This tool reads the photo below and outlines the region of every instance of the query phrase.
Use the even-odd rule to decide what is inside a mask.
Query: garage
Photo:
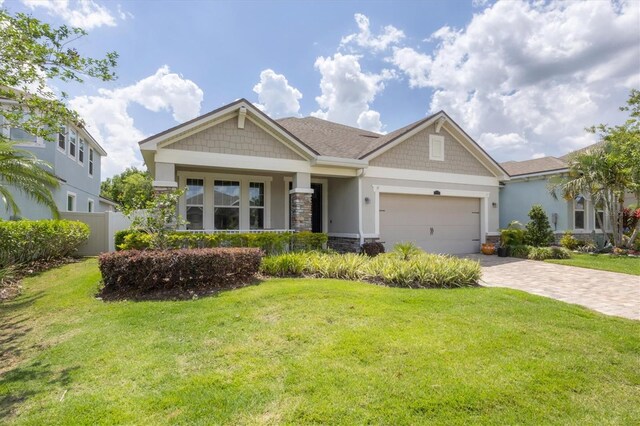
[[[391,250],[397,242],[412,241],[427,252],[438,253],[458,254],[475,253],[480,250],[480,198],[434,196],[385,193],[381,193],[379,207],[380,241],[383,242],[387,251]]]

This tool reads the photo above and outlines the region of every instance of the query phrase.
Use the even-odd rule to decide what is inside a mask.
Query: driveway
[[[640,320],[640,277],[632,275],[553,264],[539,261],[535,261],[512,258],[503,258],[478,254],[465,256],[480,261],[483,272],[483,279],[481,284],[488,287],[506,287],[525,291],[530,293],[584,306],[605,314]]]

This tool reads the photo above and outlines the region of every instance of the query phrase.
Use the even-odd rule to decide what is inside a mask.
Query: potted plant
[[[492,243],[485,243],[481,244],[481,252],[486,255],[491,255],[495,254],[495,245]]]

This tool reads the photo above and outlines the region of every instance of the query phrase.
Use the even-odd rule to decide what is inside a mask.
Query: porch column
[[[178,186],[176,181],[175,168],[175,164],[171,163],[165,163],[157,162],[155,170],[155,178],[152,184],[153,186],[154,192],[166,192],[177,188]]]
[[[293,178],[293,188],[289,193],[290,198],[291,220],[290,228],[296,231],[312,231],[312,198],[313,190],[311,187],[311,182],[310,173],[296,173]]]

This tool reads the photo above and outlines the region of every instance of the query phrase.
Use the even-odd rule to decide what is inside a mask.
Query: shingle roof
[[[565,169],[567,165],[566,161],[560,159],[555,157],[545,157],[541,158],[523,161],[508,161],[500,164],[503,168],[510,176],[514,176]]]
[[[584,152],[590,149],[601,146],[604,142],[601,141],[583,148],[570,152],[560,157],[555,157],[549,156],[536,159],[521,161],[511,161],[500,163],[510,176],[515,176],[546,172],[566,169],[568,166],[568,162],[572,155]]]

